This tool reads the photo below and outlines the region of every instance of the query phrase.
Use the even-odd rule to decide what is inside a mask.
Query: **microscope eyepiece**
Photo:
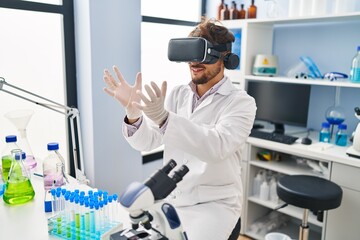
[[[184,165],[182,165],[178,170],[174,172],[173,176],[171,177],[174,182],[176,183],[180,182],[183,178],[189,171],[188,167]]]
[[[354,108],[356,115],[359,115],[360,117],[360,108],[359,107],[355,107],[355,110]]]
[[[171,159],[162,169],[162,171],[166,173],[167,174],[169,174],[172,169],[176,167],[177,163],[176,164],[175,160]]]

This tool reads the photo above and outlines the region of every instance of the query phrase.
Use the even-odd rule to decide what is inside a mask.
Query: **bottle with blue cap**
[[[15,159],[12,163],[10,170],[3,197],[4,202],[10,205],[17,205],[22,204],[28,202],[34,198],[35,194],[33,187],[31,183],[29,174],[25,165],[24,166],[24,162],[26,158],[26,154],[20,150],[13,150],[14,159]]]
[[[335,140],[335,144],[339,146],[346,146],[347,144],[347,134],[346,129],[347,131],[347,125],[345,124],[339,124],[338,126],[338,130],[336,134]]]
[[[6,182],[8,178],[8,176],[12,162],[13,158],[12,153],[13,150],[20,149],[16,142],[17,142],[17,138],[16,135],[9,135],[5,137],[6,145],[2,152],[1,158],[2,157],[1,161],[2,177],[3,181]]]
[[[44,159],[43,164],[43,168],[44,186],[45,190],[51,190],[49,189],[56,187],[54,188],[60,187],[66,184],[67,178],[67,177],[65,173],[65,165],[64,160],[60,153],[58,152],[59,148],[59,144],[55,142],[47,144],[47,148],[49,152],[48,156]]]
[[[327,122],[323,122],[322,124],[322,128],[319,135],[319,142],[331,143],[330,142],[331,137],[330,130],[330,124]]]
[[[360,83],[360,46],[358,46],[357,49],[357,53],[354,57],[352,61],[352,63],[350,73],[350,80],[355,83]]]

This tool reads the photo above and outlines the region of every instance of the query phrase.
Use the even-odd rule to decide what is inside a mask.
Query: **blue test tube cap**
[[[61,191],[57,191],[56,193],[56,197],[60,197],[61,195]]]
[[[108,192],[106,191],[104,191],[103,194],[104,196],[108,196]]]
[[[116,194],[115,195],[114,193],[113,198],[115,202],[118,198],[118,195]]]
[[[61,189],[62,196],[63,195],[65,195],[67,191],[66,189]]]
[[[93,195],[93,191],[91,190],[89,190],[88,193],[89,196]]]
[[[85,196],[85,192],[83,191],[81,191],[80,194],[80,196]]]
[[[6,143],[15,142],[17,141],[17,139],[16,135],[9,135],[5,137],[5,139]]]
[[[102,190],[98,190],[97,194],[98,192],[98,196],[100,196],[101,197],[103,193],[103,191]]]
[[[108,202],[111,203],[113,199],[113,196],[108,196]]]
[[[54,196],[56,195],[56,191],[53,187],[50,191],[53,197]]]
[[[76,189],[73,191],[77,194],[79,194],[80,190],[78,189]]]

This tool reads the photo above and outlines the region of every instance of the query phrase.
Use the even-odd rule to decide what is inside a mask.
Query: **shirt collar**
[[[227,79],[227,78],[225,75],[223,78],[208,90],[202,97],[203,98],[217,92],[221,86]],[[198,99],[200,99],[200,97],[197,92],[196,89],[196,84],[195,84],[191,81],[190,80],[189,85],[190,87],[193,92],[197,98]]]

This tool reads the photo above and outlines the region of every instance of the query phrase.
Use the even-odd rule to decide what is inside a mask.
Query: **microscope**
[[[143,183],[135,182],[131,183],[120,197],[120,204],[129,212],[130,220],[132,225],[131,229],[125,229],[110,236],[110,240],[135,240],[139,239],[154,240],[188,240],[186,232],[184,232],[179,218],[175,209],[171,204],[161,201],[165,198],[176,188],[176,184],[182,180],[189,170],[184,164],[178,170],[173,173],[171,177],[167,175],[177,166],[175,160],[170,160],[164,167],[156,172],[147,180]]]
[[[352,157],[360,158],[360,124],[359,122],[356,128],[353,140],[353,145],[347,149],[346,154]],[[358,107],[356,107],[355,110],[355,117],[360,120],[360,108]]]

